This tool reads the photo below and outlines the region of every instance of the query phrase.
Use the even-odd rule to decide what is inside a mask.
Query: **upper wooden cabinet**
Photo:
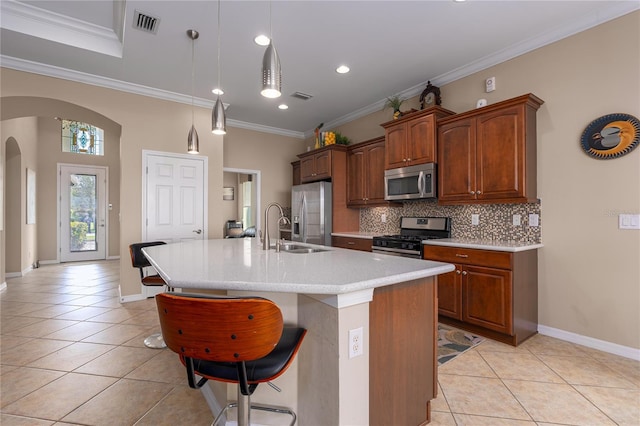
[[[330,145],[328,146],[298,155],[300,162],[300,179],[302,184],[307,183],[324,180],[330,180],[332,183],[332,232],[350,232],[359,230],[359,210],[348,208],[347,203],[347,146],[343,145]]]
[[[522,96],[444,119],[438,123],[438,202],[442,204],[524,202],[536,201],[536,111],[544,102],[532,94]]]
[[[303,154],[297,155],[300,160],[300,179],[301,183],[315,182],[317,181],[331,179],[331,162],[332,152],[329,147],[325,147]]]
[[[371,140],[353,145],[349,147],[347,159],[348,182],[347,197],[347,205],[350,207],[359,207],[377,205],[385,205],[389,203],[384,199],[385,141],[384,137],[379,137]]]
[[[414,113],[409,114],[399,119],[381,124],[385,131],[386,148],[385,163],[385,169],[390,169],[433,162],[437,162],[437,143],[436,139],[437,133],[436,121],[455,113],[437,106]]]

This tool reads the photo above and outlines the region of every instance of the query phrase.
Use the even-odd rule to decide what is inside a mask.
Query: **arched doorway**
[[[25,241],[24,235],[15,242],[9,239],[8,228],[21,227],[21,221],[8,217],[9,192],[14,190],[15,182],[7,176],[7,193],[4,200],[5,220],[5,236],[1,250],[3,268],[6,275],[14,270],[13,262],[9,270],[9,252],[15,252],[16,244],[19,244],[22,252],[31,251],[35,259],[41,263],[56,263],[60,261],[60,238],[58,234],[58,201],[56,197],[57,172],[59,163],[86,164],[109,168],[108,220],[109,224],[107,258],[119,258],[120,224],[118,218],[120,210],[120,139],[122,130],[120,124],[92,110],[67,102],[49,98],[16,96],[1,98],[0,117],[4,136],[7,141],[5,150],[9,149],[9,140],[12,136],[11,120],[29,118],[33,137],[23,140],[16,138],[11,150],[36,155],[37,191],[36,201],[37,209],[37,234],[32,241]],[[61,153],[61,135],[59,117],[90,123],[105,130],[105,155],[100,157],[88,155]],[[24,259],[16,272],[21,272],[30,266]],[[7,154],[5,162],[9,162],[9,154]],[[23,163],[18,169],[25,168]]]

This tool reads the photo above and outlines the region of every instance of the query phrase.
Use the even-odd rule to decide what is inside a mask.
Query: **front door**
[[[60,262],[99,260],[106,259],[107,234],[106,230],[107,208],[107,179],[108,169],[103,167],[63,164],[59,164],[59,184],[60,248]]]

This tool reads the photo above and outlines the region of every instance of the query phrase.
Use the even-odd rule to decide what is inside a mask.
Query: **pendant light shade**
[[[212,133],[218,135],[222,135],[226,134],[226,117],[223,104],[219,96],[218,96],[212,112]]]
[[[199,139],[198,134],[194,125],[192,124],[191,128],[188,134],[188,153],[191,154],[198,154],[199,152]]]
[[[194,88],[195,72],[194,59],[195,55],[194,51],[195,41],[199,36],[198,31],[190,29],[191,30],[187,30],[187,35],[192,41],[192,100],[191,107],[192,121],[192,125],[188,134],[188,145],[187,149],[189,154],[199,154],[199,137],[194,125]]]
[[[223,103],[222,102],[219,94],[212,111],[212,133],[218,135],[226,135],[226,116]],[[221,78],[220,53],[220,21],[221,23],[220,14],[220,0],[218,0],[217,9],[218,28],[217,37],[217,51],[218,83],[217,89],[222,89],[220,82]]]
[[[261,94],[268,98],[276,98],[281,96],[281,71],[280,60],[272,40],[268,45],[263,58],[262,73],[262,89]]]

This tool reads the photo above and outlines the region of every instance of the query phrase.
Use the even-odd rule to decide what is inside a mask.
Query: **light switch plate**
[[[640,229],[640,214],[619,214],[619,229]]]
[[[471,217],[471,224],[474,225],[479,225],[479,214],[472,214]]]

